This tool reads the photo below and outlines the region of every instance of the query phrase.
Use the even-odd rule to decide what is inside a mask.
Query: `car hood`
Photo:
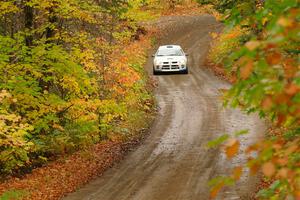
[[[158,56],[154,58],[154,63],[167,62],[186,62],[187,60],[188,59],[184,56],[160,56],[162,57]]]

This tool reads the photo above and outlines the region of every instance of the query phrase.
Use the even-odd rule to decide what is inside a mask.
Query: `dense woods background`
[[[139,38],[146,31],[139,26],[138,22],[152,17],[147,9],[155,4],[150,1],[123,1],[115,0],[111,1],[49,0],[36,1],[32,0],[8,0],[1,1],[0,8],[0,111],[0,174],[18,173],[27,167],[38,166],[54,156],[81,148],[85,146],[111,137],[129,134],[133,128],[138,128],[137,120],[141,124],[152,103],[152,96],[147,87],[147,79],[142,68],[144,60],[145,49],[125,49],[126,44]]]

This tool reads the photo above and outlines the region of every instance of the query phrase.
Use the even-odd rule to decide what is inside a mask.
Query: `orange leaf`
[[[285,93],[292,96],[298,93],[299,89],[300,89],[298,85],[292,83],[288,85],[287,85],[285,89]]]
[[[55,129],[62,131],[64,131],[64,128],[58,124],[54,124],[51,126]]]
[[[267,44],[267,46],[265,48],[265,50],[268,50],[273,49],[277,47],[277,45],[272,43],[271,43]]]
[[[224,182],[221,182],[219,183],[212,188],[210,192],[210,198],[212,199],[216,198],[216,197],[220,191],[224,186],[225,185]]]
[[[279,126],[283,125],[282,124],[286,119],[286,115],[282,114],[278,114],[277,125]]]
[[[282,17],[280,17],[277,22],[277,24],[283,26],[284,27],[288,27],[292,26],[293,22],[292,20]]]
[[[242,172],[243,168],[241,167],[236,167],[235,169],[234,167],[233,174],[233,179],[237,181],[238,180],[239,180],[242,174]]]
[[[265,110],[269,110],[272,106],[273,105],[273,101],[271,96],[266,96],[262,102],[262,104],[261,104],[263,109]]]
[[[285,152],[285,153],[287,156],[293,153],[299,148],[297,144],[294,144],[289,147],[288,148]]]
[[[277,96],[276,97],[276,103],[281,104],[287,104],[287,103],[290,99],[290,97],[284,93],[282,93]]]
[[[230,159],[234,157],[238,152],[240,145],[239,141],[235,139],[230,139],[226,145],[225,149],[225,153],[226,153],[228,159]]]
[[[277,177],[280,178],[284,179],[288,178],[289,170],[288,168],[283,168],[279,170],[277,174]]]
[[[276,170],[275,166],[272,162],[269,162],[265,163],[262,167],[262,171],[265,176],[269,177],[273,176]]]
[[[257,164],[252,164],[250,167],[250,174],[253,175],[257,174],[257,173],[259,169],[259,165]]]
[[[241,78],[244,79],[244,80],[248,78],[252,72],[254,67],[254,65],[253,61],[248,61],[245,65],[241,67],[240,72]]]
[[[274,52],[272,53],[267,55],[266,59],[269,65],[275,65],[280,64],[282,55],[278,52]]]

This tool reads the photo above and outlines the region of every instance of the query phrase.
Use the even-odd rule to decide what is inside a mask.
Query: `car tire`
[[[158,74],[160,73],[155,70],[153,70],[153,75],[160,75]]]
[[[188,68],[185,68],[187,69],[183,71],[183,74],[188,74],[189,72],[188,73]]]

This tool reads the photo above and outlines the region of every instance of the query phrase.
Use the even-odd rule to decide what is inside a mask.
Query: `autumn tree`
[[[224,67],[228,69],[228,73],[235,76],[236,80],[233,86],[226,94],[226,104],[235,107],[241,107],[248,113],[257,112],[263,118],[272,122],[271,129],[266,135],[264,140],[250,146],[245,155],[250,158],[246,166],[240,166],[233,170],[233,175],[229,177],[216,179],[212,192],[212,196],[216,196],[218,191],[226,184],[230,184],[240,177],[243,170],[241,169],[248,167],[250,172],[254,174],[261,170],[267,180],[271,182],[270,187],[262,190],[258,193],[257,197],[261,199],[300,199],[300,192],[299,181],[300,141],[299,136],[300,130],[299,95],[300,90],[299,73],[299,49],[300,45],[299,36],[299,2],[295,0],[277,0],[275,1],[267,0],[256,4],[257,9],[251,13],[244,13],[236,7],[231,9],[230,15],[227,20],[227,30],[233,27],[238,27],[245,34],[238,34],[237,40],[240,44],[232,47],[221,60]],[[235,138],[231,138],[227,143],[225,151],[229,159],[238,153],[239,145],[239,141]],[[229,136],[220,138],[215,142],[228,140]],[[258,156],[254,157],[252,152],[256,152]]]

